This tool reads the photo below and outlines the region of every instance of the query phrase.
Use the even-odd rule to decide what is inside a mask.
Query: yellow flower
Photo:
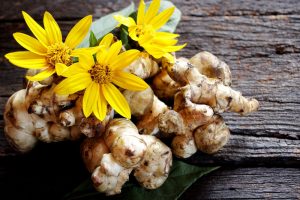
[[[28,79],[32,81],[40,81],[50,76],[56,72],[55,65],[58,63],[62,63],[68,66],[72,64],[72,54],[77,53],[85,49],[78,49],[74,50],[74,48],[80,44],[88,32],[92,21],[92,16],[90,15],[83,18],[73,27],[67,36],[64,43],[62,41],[62,33],[56,21],[49,12],[45,12],[43,20],[45,29],[40,26],[30,15],[23,11],[22,13],[26,23],[33,34],[37,39],[22,33],[14,33],[13,35],[16,41],[28,51],[19,51],[6,54],[5,57],[13,64],[22,68],[37,69],[41,69],[40,73],[34,76],[27,76]]]
[[[174,57],[169,53],[172,52],[178,51],[186,46],[186,44],[179,46],[174,46],[178,41],[175,39],[180,35],[171,33],[163,32],[157,32],[161,27],[166,24],[172,15],[176,7],[169,8],[163,11],[158,14],[160,6],[160,0],[153,0],[148,9],[145,13],[145,4],[143,0],[141,0],[140,3],[137,14],[137,22],[135,22],[133,18],[129,17],[125,17],[120,15],[115,15],[114,17],[119,23],[124,25],[128,27],[129,36],[134,40],[138,42],[140,46],[144,48],[147,52],[155,58],[159,58],[166,57],[170,62],[174,62]]]
[[[79,55],[79,62],[67,67],[62,64],[58,64],[57,66],[61,75],[67,77],[55,87],[55,93],[65,95],[74,93],[85,89],[83,100],[83,112],[86,117],[90,116],[92,112],[99,120],[103,120],[105,118],[107,110],[107,103],[109,103],[113,109],[121,115],[129,119],[131,116],[130,108],[125,98],[115,85],[125,89],[134,90],[144,90],[149,86],[142,79],[130,73],[125,72],[122,70],[139,57],[140,51],[132,49],[119,54],[122,47],[122,42],[118,41],[112,44],[113,40],[113,35],[110,33],[103,38],[99,45],[104,47],[96,55],[96,62],[94,59],[93,55],[87,52]]]

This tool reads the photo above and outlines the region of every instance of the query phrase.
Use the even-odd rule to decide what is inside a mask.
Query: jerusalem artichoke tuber
[[[90,138],[82,144],[82,156],[89,171],[93,171],[92,176],[92,180],[96,189],[109,195],[120,193],[123,185],[128,179],[132,170],[134,170],[134,175],[138,182],[144,187],[151,189],[157,188],[163,184],[167,178],[172,164],[172,154],[170,148],[168,147],[154,136],[144,135],[139,135],[135,126],[132,122],[126,119],[113,119],[108,123],[107,131],[103,137],[106,139],[96,138],[91,144],[91,138]],[[111,153],[105,153],[107,149],[103,141],[107,144]],[[143,153],[139,153],[142,146],[143,148],[144,146]],[[136,142],[135,146],[132,145]]]
[[[210,154],[215,153],[221,149],[228,141],[230,136],[230,132],[222,117],[219,115],[214,115],[210,122],[196,129],[194,133],[195,142],[197,146],[198,149],[203,152]]]
[[[234,90],[228,86],[226,86],[221,82],[217,80],[212,80],[201,74],[199,72],[194,66],[187,62],[179,60],[177,60],[176,63],[168,68],[168,72],[171,78],[185,86],[181,88],[180,92],[182,93],[184,97],[195,103],[200,104],[204,104],[208,105],[213,108],[216,113],[220,113],[228,110],[230,111],[237,112],[244,115],[257,110],[259,105],[258,101],[255,99],[248,99],[241,95],[241,93]]]

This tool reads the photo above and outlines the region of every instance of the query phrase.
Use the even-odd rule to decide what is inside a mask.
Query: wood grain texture
[[[198,200],[215,199],[219,200],[228,199],[300,199],[300,179],[298,178],[300,175],[300,168],[265,168],[261,167],[259,168],[223,168],[222,170],[218,170],[200,179],[185,192],[179,200],[187,200],[191,199]]]
[[[281,167],[300,167],[300,161],[300,10],[300,0],[263,0],[257,1],[223,0],[188,0],[184,1],[174,0],[174,4],[183,12],[182,20],[176,31],[181,35],[180,43],[188,42],[188,46],[177,55],[181,56],[190,57],[202,50],[210,51],[231,66],[233,78],[233,88],[239,90],[246,96],[257,98],[261,102],[259,111],[248,116],[242,117],[232,113],[223,114],[226,122],[230,127],[232,135],[230,141],[221,151],[214,155],[206,155],[198,153],[187,161],[199,165],[204,164],[228,166],[200,180],[183,195],[182,199],[300,199],[299,168],[266,168],[258,166]],[[51,194],[48,199],[56,199],[66,191],[53,186],[57,184],[70,189],[86,176],[78,155],[76,143],[41,144],[32,152],[26,155],[17,155],[10,147],[4,139],[2,114],[5,102],[12,93],[22,88],[22,79],[25,70],[12,66],[2,57],[5,53],[22,49],[12,38],[12,32],[29,32],[22,18],[21,10],[25,10],[41,23],[43,11],[49,10],[58,21],[65,36],[77,20],[90,13],[96,18],[129,5],[130,0],[117,0],[113,1],[105,0],[66,0],[52,1],[38,0],[28,1],[16,0],[1,2],[0,13],[0,123],[0,186],[5,191],[11,191],[15,188],[26,199],[38,199],[45,198],[45,194]],[[38,178],[36,174],[42,174],[44,169],[49,172],[44,176]],[[39,188],[39,192],[32,194],[32,188]],[[237,166],[247,167],[245,168],[232,168]],[[68,150],[61,154],[67,146]],[[71,157],[66,161],[70,152]],[[254,165],[255,168],[246,168]],[[74,177],[75,172],[78,176]]]

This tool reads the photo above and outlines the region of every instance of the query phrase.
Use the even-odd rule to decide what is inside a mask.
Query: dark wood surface
[[[260,111],[245,117],[241,117],[236,114],[228,113],[223,115],[231,130],[232,135],[228,144],[219,152],[212,156],[197,154],[187,161],[199,165],[221,165],[225,167],[201,179],[196,183],[183,195],[182,199],[230,199],[234,198],[255,199],[300,199],[300,120],[300,0],[262,0],[258,1],[220,0],[188,0],[184,1],[176,0],[175,4],[182,12],[183,16],[177,31],[181,35],[180,40],[189,44],[179,55],[189,57],[202,50],[210,51],[230,65],[233,77],[233,88],[242,91],[244,95],[257,98],[261,104]],[[87,176],[80,161],[78,145],[73,143],[41,144],[32,152],[26,155],[19,155],[10,148],[3,135],[3,111],[6,100],[12,93],[22,88],[22,78],[25,70],[12,66],[2,57],[6,53],[21,49],[19,45],[12,39],[12,32],[29,32],[21,15],[21,10],[25,10],[40,21],[45,10],[50,11],[58,21],[65,35],[78,19],[88,14],[92,14],[96,18],[129,5],[129,0],[123,1],[95,0],[27,1],[17,0],[15,1],[2,1],[0,9],[0,117],[0,190],[4,195],[16,191],[12,196],[16,198],[20,195],[27,199],[38,199],[45,198],[54,199],[70,190]]]

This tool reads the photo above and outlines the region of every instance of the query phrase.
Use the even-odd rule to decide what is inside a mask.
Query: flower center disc
[[[136,28],[136,36],[138,37],[142,36],[146,34],[153,34],[154,32],[153,27],[150,25],[137,25]]]
[[[56,63],[62,63],[68,66],[72,64],[72,60],[70,55],[71,53],[71,49],[63,43],[56,43],[48,47],[47,53],[46,57],[47,61],[50,65],[54,67]]]
[[[112,78],[112,73],[109,67],[107,66],[103,66],[99,64],[96,64],[88,71],[91,75],[92,80],[96,82],[97,83],[102,84],[106,84],[111,82]]]

